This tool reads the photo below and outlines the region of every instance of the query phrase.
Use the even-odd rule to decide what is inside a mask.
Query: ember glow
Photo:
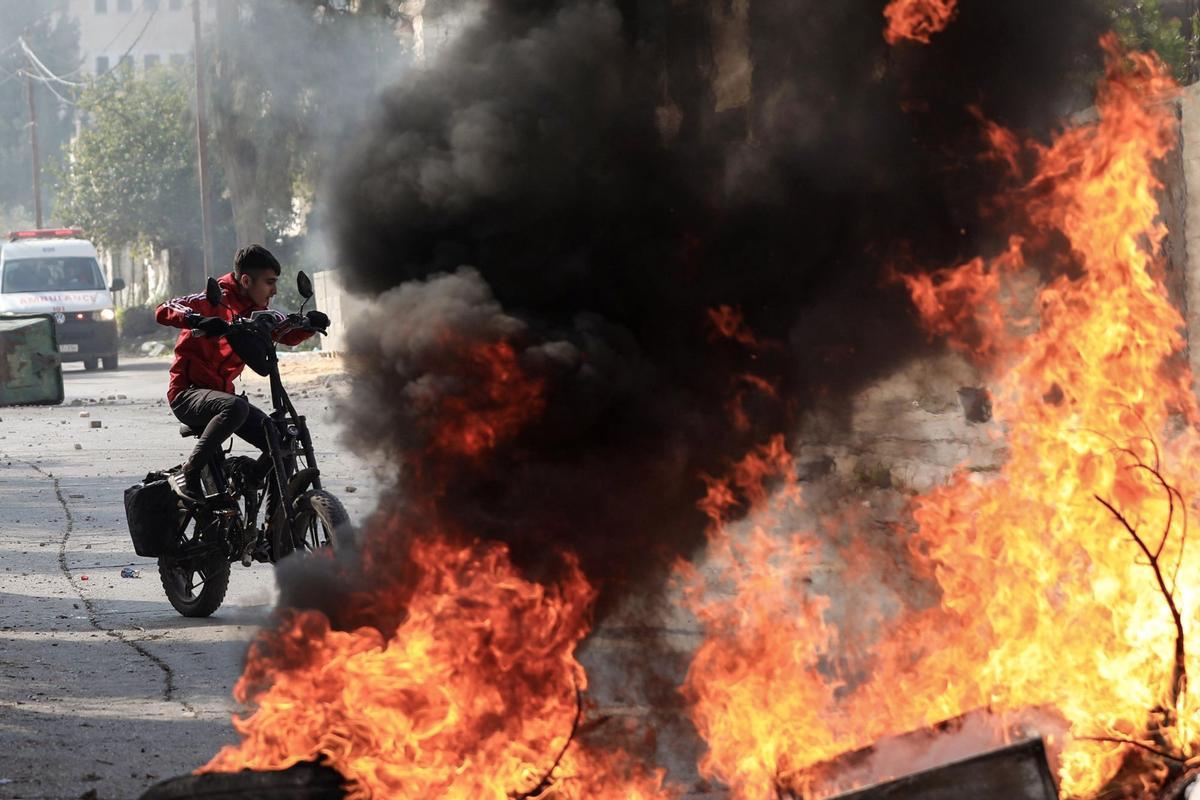
[[[1184,323],[1164,288],[1154,166],[1175,144],[1174,86],[1158,61],[1121,54],[1109,39],[1109,70],[1099,92],[1099,122],[1066,130],[1049,145],[1029,144],[1037,165],[1021,196],[1036,231],[1066,236],[1082,273],[1056,277],[1038,291],[1032,307],[1019,287],[1039,255],[1017,236],[1000,256],[905,280],[927,328],[977,360],[989,376],[996,416],[1011,450],[999,475],[982,480],[964,470],[944,486],[914,500],[915,534],[904,531],[915,568],[937,581],[941,602],[890,620],[868,653],[846,654],[819,598],[809,598],[804,585],[821,539],[785,527],[798,498],[786,449],[778,441],[747,457],[728,478],[712,481],[703,508],[711,518],[710,565],[704,573],[683,569],[684,585],[709,635],[693,663],[686,686],[695,721],[710,747],[701,771],[730,784],[738,798],[767,800],[781,787],[822,793],[812,782],[812,766],[880,739],[986,707],[999,717],[1047,708],[1067,720],[1065,734],[1049,736],[1064,797],[1139,796],[1161,783],[1167,765],[1133,742],[1189,757],[1197,751],[1197,693],[1180,672],[1198,666],[1186,658],[1180,631],[1190,631],[1198,609],[1193,587],[1200,564],[1187,535],[1187,513],[1200,496],[1194,465],[1200,444],[1196,404],[1182,357]],[[851,545],[845,561],[862,565],[875,556],[865,546]],[[735,530],[728,520],[739,505],[752,507],[750,523]]]
[[[538,415],[542,409],[542,386],[537,382],[524,379],[519,370],[515,352],[510,343],[501,341],[474,346],[451,348],[462,354],[461,370],[462,380],[473,384],[456,392],[439,396],[439,408],[432,409],[439,426],[433,445],[434,452],[474,457],[494,448],[498,440],[507,438],[520,429],[523,423]]]
[[[903,40],[909,40],[925,44],[931,43],[932,36],[945,29],[951,20],[957,5],[957,0],[893,0],[884,10],[884,15],[889,23],[884,36],[888,43],[894,45]]]

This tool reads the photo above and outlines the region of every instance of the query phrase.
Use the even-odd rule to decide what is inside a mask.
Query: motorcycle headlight
[[[111,321],[115,319],[115,311],[112,309],[104,309],[102,310],[93,312],[92,315],[93,320],[98,321]]]

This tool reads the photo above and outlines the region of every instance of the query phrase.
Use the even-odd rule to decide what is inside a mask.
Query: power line
[[[65,97],[54,88],[53,84],[44,77],[22,69],[18,74],[22,75],[27,78],[38,81],[49,91],[63,103],[69,105],[78,107],[78,103]]]
[[[9,81],[15,78],[22,76],[22,71],[18,69],[18,70],[13,71],[5,74],[3,78],[0,78],[0,86],[4,85]]]
[[[54,88],[53,82],[75,89],[88,88],[88,83],[67,80],[51,71],[20,36],[15,44],[20,46],[32,66],[37,71],[21,70],[1,80],[0,84],[14,77],[21,75],[40,82],[63,103],[76,107],[81,107],[77,101],[68,98]],[[138,45],[156,16],[158,9],[151,9],[140,31],[126,50],[109,69],[93,78],[93,84],[109,76],[122,67],[125,60]]]
[[[126,50],[118,59],[116,63],[103,73],[96,76],[95,80],[97,81],[113,73],[138,44],[146,32],[158,11],[158,7],[152,9],[145,23],[137,36]]]
[[[109,42],[101,48],[101,52],[107,51],[125,32],[133,21],[138,16],[135,14],[131,14],[124,24]],[[156,9],[151,9],[152,16]]]
[[[68,81],[52,72],[38,57],[23,38],[19,38],[19,42],[23,52],[36,68],[45,76],[46,80],[53,81],[72,88],[84,88],[86,84],[79,82]]]

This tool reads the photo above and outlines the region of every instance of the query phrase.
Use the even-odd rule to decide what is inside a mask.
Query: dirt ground
[[[281,360],[280,370],[281,376],[287,385],[296,385],[331,376],[344,377],[345,371],[345,359],[339,354],[305,353]]]

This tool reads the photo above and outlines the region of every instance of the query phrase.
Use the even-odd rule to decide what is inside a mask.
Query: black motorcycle
[[[225,336],[232,348],[254,372],[269,379],[273,406],[266,425],[269,465],[245,456],[228,457],[231,447],[219,453],[202,471],[203,501],[196,503],[183,502],[171,489],[166,479],[183,467],[153,473],[125,492],[127,518],[136,553],[157,559],[162,585],[172,606],[186,617],[205,617],[217,610],[226,595],[232,563],[275,562],[293,553],[335,546],[339,536],[348,536],[349,518],[339,499],[323,489],[305,417],[297,414],[281,382],[273,332],[280,319],[274,312],[260,311],[232,320]],[[222,297],[218,283],[210,277],[205,294],[210,304],[220,305]],[[300,272],[297,285],[306,305],[312,296],[312,283]],[[300,313],[289,318],[295,326],[317,332]],[[201,432],[184,425],[179,430],[183,437],[199,436]]]

